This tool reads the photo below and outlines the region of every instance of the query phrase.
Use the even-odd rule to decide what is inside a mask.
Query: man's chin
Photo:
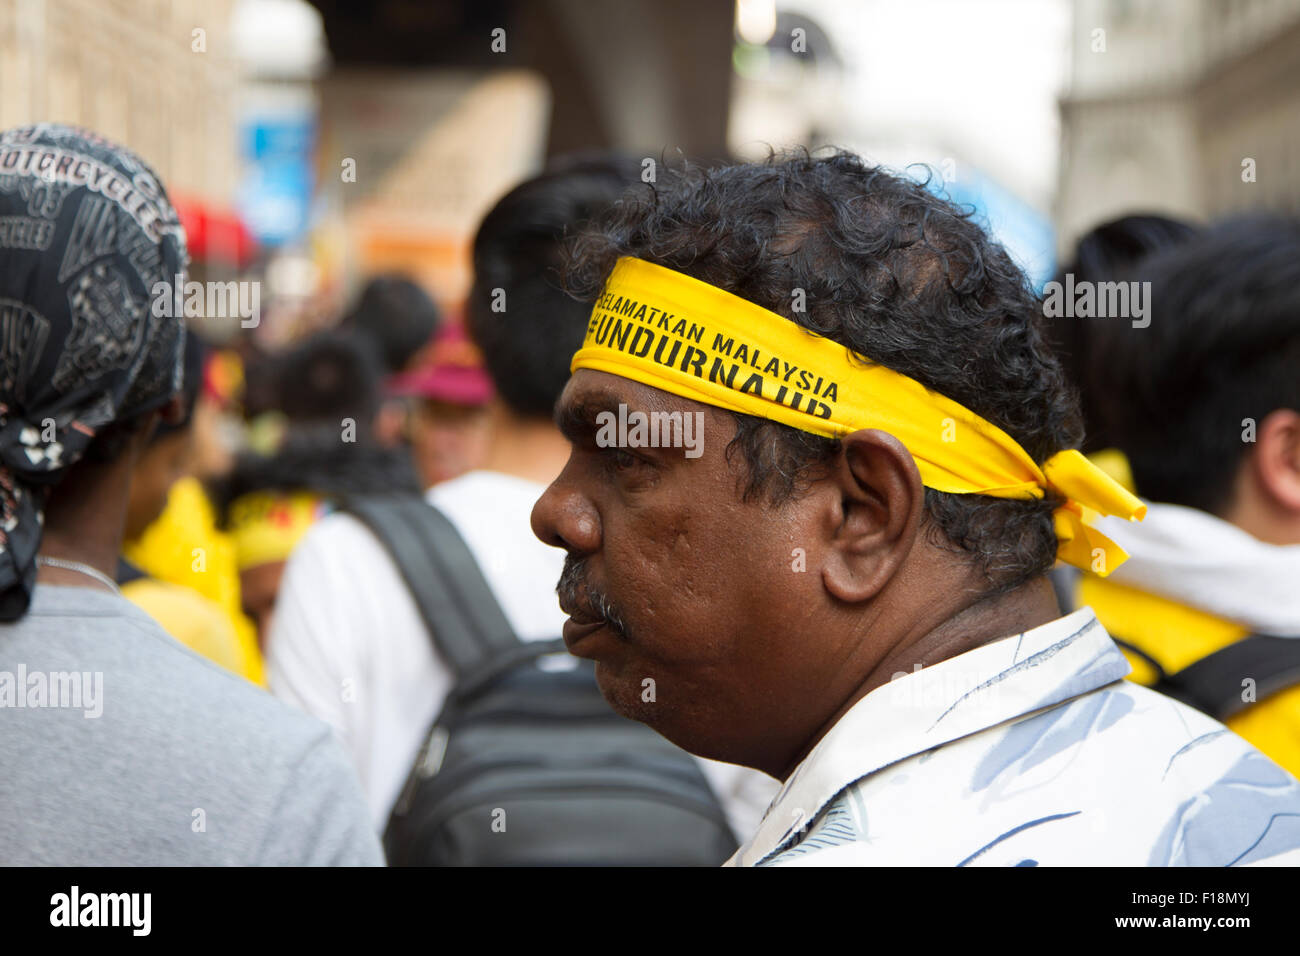
[[[682,726],[682,715],[661,701],[656,701],[652,684],[647,684],[643,678],[618,673],[612,666],[598,662],[595,670],[597,683],[606,701],[614,712],[625,718],[642,723],[682,749],[697,756],[709,756],[708,736],[707,728]]]
[[[614,711],[623,717],[653,726],[654,711],[653,694],[650,701],[643,700],[643,690],[642,683],[619,673],[612,665],[599,661],[595,664],[595,675],[598,687],[606,701]]]

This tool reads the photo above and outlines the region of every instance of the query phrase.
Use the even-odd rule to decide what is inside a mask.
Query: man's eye
[[[634,468],[641,464],[641,459],[621,448],[612,448],[611,451],[610,459],[614,467],[620,470],[625,470]]]
[[[637,475],[650,468],[650,464],[643,458],[619,447],[607,447],[601,450],[603,453],[601,458],[607,471],[612,474],[625,475]]]

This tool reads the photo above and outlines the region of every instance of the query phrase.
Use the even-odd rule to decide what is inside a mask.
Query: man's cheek
[[[725,547],[714,541],[713,546],[678,527],[674,527],[664,521],[635,540],[638,546],[628,556],[627,566],[642,585],[638,591],[639,600],[650,611],[666,611],[674,607],[693,607],[710,593],[700,585],[714,575],[716,563],[733,563],[738,556],[728,555]]]
[[[606,596],[622,613],[633,637],[651,637],[661,613],[673,611],[682,598],[674,584],[676,569],[667,561],[652,541],[646,541],[644,547],[608,552],[608,568],[610,577],[605,589]]]

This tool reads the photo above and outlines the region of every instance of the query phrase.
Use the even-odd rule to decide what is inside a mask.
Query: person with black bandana
[[[152,298],[186,271],[185,235],[158,177],[139,157],[91,132],[51,123],[0,131],[0,221],[42,241],[0,245],[0,758],[6,781],[0,792],[0,861],[12,865],[382,864],[382,856],[356,782],[326,726],[294,711],[185,648],[121,595],[113,578],[122,542],[132,471],[158,424],[181,416],[183,320],[156,315]]]

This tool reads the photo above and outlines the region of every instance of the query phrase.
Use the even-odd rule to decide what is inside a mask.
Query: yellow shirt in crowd
[[[191,476],[176,483],[170,491],[166,508],[138,539],[124,547],[124,556],[152,579],[132,582],[123,588],[123,594],[156,619],[168,633],[197,652],[256,684],[265,685],[263,663],[252,622],[242,613],[234,546],[229,536],[216,529],[214,510],[200,482]]]

